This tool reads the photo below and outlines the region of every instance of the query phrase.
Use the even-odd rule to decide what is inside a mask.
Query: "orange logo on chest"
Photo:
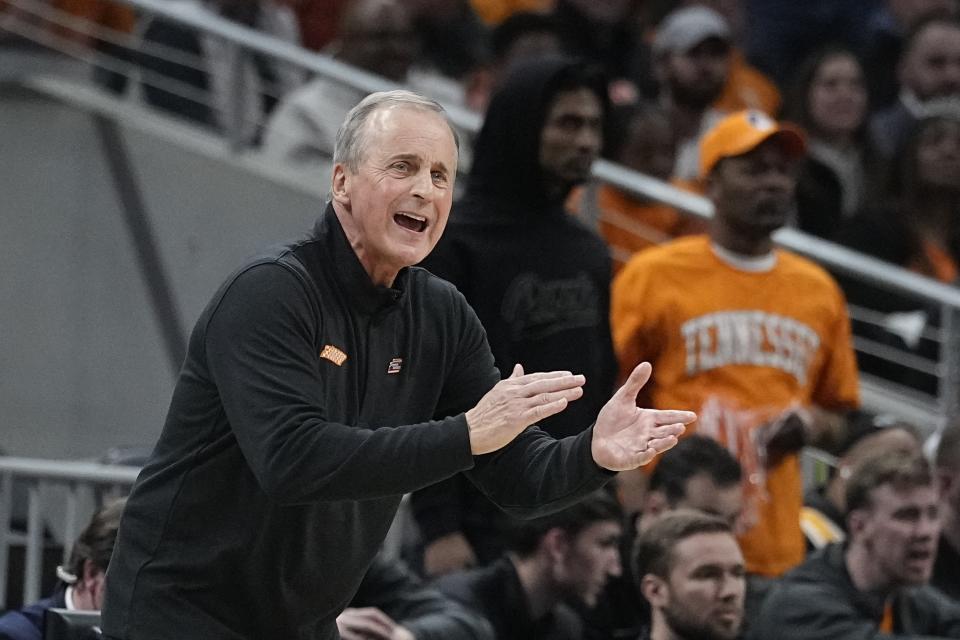
[[[328,360],[341,367],[348,357],[341,349],[334,346],[327,344],[319,354],[320,358]]]

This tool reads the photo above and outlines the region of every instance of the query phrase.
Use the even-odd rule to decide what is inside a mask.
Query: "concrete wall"
[[[37,94],[4,90],[0,96],[0,379],[0,447],[9,455],[58,458],[95,458],[114,445],[152,445],[161,429],[174,378],[134,246],[106,162],[92,114]],[[322,205],[318,190],[295,189],[266,177],[253,160],[232,158],[217,141],[191,130],[170,126],[168,134],[121,125],[122,139],[130,157],[184,328],[188,332],[212,292],[239,261],[262,246],[301,234],[311,225]]]

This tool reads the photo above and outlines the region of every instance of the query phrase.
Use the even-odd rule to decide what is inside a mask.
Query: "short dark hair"
[[[535,552],[544,536],[550,529],[559,528],[572,537],[577,535],[580,531],[597,522],[612,521],[622,523],[623,515],[620,506],[614,498],[604,490],[597,490],[575,504],[551,515],[529,520],[513,520],[507,532],[507,547],[521,557],[530,556]]]
[[[73,546],[69,561],[66,565],[58,569],[58,576],[65,582],[71,584],[82,578],[85,561],[89,560],[100,571],[106,572],[111,558],[122,513],[126,502],[125,497],[108,503],[95,512],[88,524],[80,534]]]
[[[656,517],[653,521],[640,535],[635,544],[632,557],[632,564],[635,578],[639,583],[645,575],[650,574],[665,578],[669,575],[674,563],[673,551],[676,545],[694,535],[708,533],[726,533],[733,535],[732,527],[721,518],[691,509],[677,509]]]
[[[874,490],[884,485],[890,485],[897,490],[904,490],[933,485],[933,477],[929,463],[922,455],[904,455],[900,452],[886,452],[866,459],[854,469],[846,489],[847,514],[858,509],[871,507],[872,503],[871,495]]]
[[[742,475],[741,466],[729,451],[712,438],[694,434],[684,438],[674,447],[663,454],[650,478],[649,489],[662,491],[671,507],[686,497],[686,485],[688,480],[701,473],[706,473],[717,486],[725,487],[740,482]]]
[[[545,123],[550,108],[559,95],[563,93],[585,89],[591,90],[600,100],[605,124],[610,110],[610,102],[607,87],[607,78],[602,66],[583,60],[574,60],[569,64],[560,68],[546,84],[543,93],[542,113],[540,119],[541,125]]]
[[[960,470],[960,422],[954,422],[946,427],[941,434],[935,458],[935,466],[940,469]]]

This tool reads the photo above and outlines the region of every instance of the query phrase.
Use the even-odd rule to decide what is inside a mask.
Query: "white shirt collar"
[[[711,241],[710,245],[712,250],[718,259],[732,267],[742,271],[756,273],[763,273],[771,271],[776,265],[777,259],[776,255],[773,251],[761,256],[747,256],[730,251]]]
[[[65,591],[65,608],[71,611],[76,610],[73,599],[74,586],[68,586]]]

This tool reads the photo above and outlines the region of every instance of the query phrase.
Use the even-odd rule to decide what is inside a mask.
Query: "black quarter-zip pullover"
[[[307,239],[277,248],[246,263],[218,290],[195,326],[160,440],[129,497],[109,571],[103,616],[105,636],[120,638],[261,638],[318,639],[337,638],[335,618],[348,603],[385,536],[402,495],[463,471],[507,511],[534,517],[567,506],[612,477],[594,464],[589,450],[592,431],[559,442],[532,428],[497,453],[473,458],[464,413],[500,379],[481,325],[455,288],[417,267],[402,270],[392,289],[374,285],[351,248],[330,205]]]

